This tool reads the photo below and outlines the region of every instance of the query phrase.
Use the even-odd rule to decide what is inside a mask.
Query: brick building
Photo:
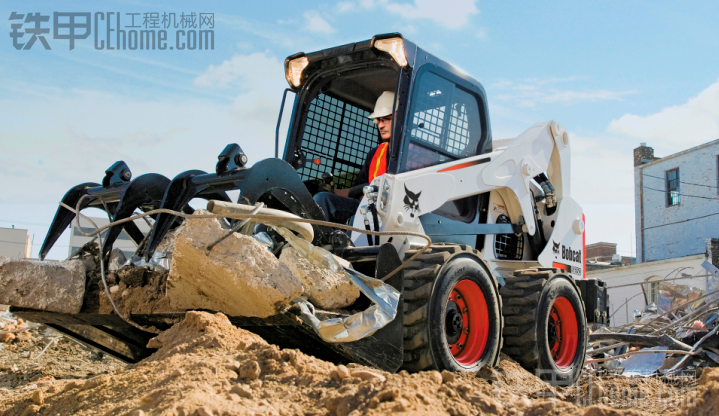
[[[644,143],[634,150],[635,182],[635,214],[637,262],[655,261],[706,253],[706,239],[719,238],[719,139],[661,158],[654,156],[654,150]]]

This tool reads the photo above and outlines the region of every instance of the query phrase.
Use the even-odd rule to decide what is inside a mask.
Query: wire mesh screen
[[[478,103],[475,97],[452,82],[435,74],[428,72],[422,75],[413,93],[414,99],[410,113],[410,144],[408,149],[403,171],[407,171],[435,165],[459,158],[475,155],[481,134]]]
[[[311,102],[302,139],[301,149],[306,156],[307,161],[304,167],[298,170],[300,176],[303,181],[318,179],[326,172],[333,174],[337,189],[343,189],[351,187],[364,162],[367,155],[378,143],[376,126],[367,118],[369,112],[324,94],[320,94]]]
[[[499,260],[521,260],[523,255],[523,236],[514,234],[496,234],[494,243],[495,257]],[[497,219],[496,223],[501,224],[507,224],[511,223],[510,219],[504,215],[500,215]]]

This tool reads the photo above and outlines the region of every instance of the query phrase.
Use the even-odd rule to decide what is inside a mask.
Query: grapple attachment
[[[82,198],[80,210],[90,207],[100,208],[105,211],[112,222],[128,218],[138,209],[145,212],[160,208],[190,214],[194,211],[188,204],[194,198],[232,202],[226,191],[241,190],[237,203],[254,204],[261,199],[272,206],[280,207],[305,218],[324,220],[324,215],[292,166],[280,159],[268,159],[258,162],[251,168],[246,168],[247,157],[238,144],[228,144],[219,155],[215,173],[209,173],[199,170],[189,170],[181,173],[170,180],[165,176],[153,173],[142,175],[134,180],[128,166],[120,160],[107,169],[101,184],[89,182],[78,185],[69,190],[63,198],[62,202],[74,208]],[[135,253],[149,260],[167,232],[181,223],[183,218],[167,213],[152,215],[155,222],[145,244],[140,244],[146,237],[132,221],[112,226],[108,231],[102,247],[103,257],[107,262],[113,245],[123,228],[133,241],[144,251]],[[40,258],[44,258],[53,245],[75,217],[74,213],[60,205],[41,249]],[[332,228],[315,226],[315,240],[326,239],[332,232]]]

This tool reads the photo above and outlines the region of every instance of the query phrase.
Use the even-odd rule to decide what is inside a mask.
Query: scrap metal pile
[[[719,290],[719,276],[710,273],[706,291],[695,287],[663,281],[656,284],[656,302],[650,303],[641,311],[635,311],[633,322],[614,328],[600,328],[589,336],[589,367],[597,372],[620,374],[627,376],[661,376],[670,377],[698,375],[704,367],[719,367]],[[714,266],[706,265],[707,269],[711,271]]]

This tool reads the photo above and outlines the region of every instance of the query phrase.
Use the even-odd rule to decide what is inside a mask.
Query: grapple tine
[[[59,205],[52,223],[41,248],[39,255],[40,260],[44,259],[52,247],[65,230],[70,224],[75,217],[74,213]],[[63,197],[62,202],[74,208],[81,197],[87,194],[87,190],[91,188],[101,186],[98,183],[88,182],[76,186],[70,189]],[[80,209],[84,208],[92,202],[95,198],[85,198]]]
[[[196,176],[206,174],[206,172],[199,170],[190,170],[179,174],[170,182],[165,191],[160,208],[169,209],[175,211],[185,211],[185,207],[191,199],[195,198],[200,193],[208,187],[204,185],[197,186],[192,184],[190,179]],[[177,217],[170,214],[162,213],[158,215],[151,233],[144,255],[146,261],[148,261],[163,238],[175,222]]]
[[[165,192],[170,182],[168,178],[159,174],[150,173],[140,176],[131,182],[119,202],[114,217],[114,221],[118,221],[130,217],[138,207],[145,211],[159,207]],[[134,222],[126,222],[126,223],[114,226],[110,228],[103,244],[103,259],[109,259],[109,254],[115,241],[123,229],[127,232],[130,237],[138,246],[144,237],[144,236]]]
[[[280,159],[266,159],[255,164],[240,185],[240,196],[238,202],[253,205],[270,189],[271,194],[287,207],[293,214],[312,219],[325,220],[325,216],[321,209],[314,201],[311,194],[300,180],[295,169],[291,165]],[[315,242],[320,241],[322,236],[331,234],[333,230],[329,227],[313,225],[315,232]]]

